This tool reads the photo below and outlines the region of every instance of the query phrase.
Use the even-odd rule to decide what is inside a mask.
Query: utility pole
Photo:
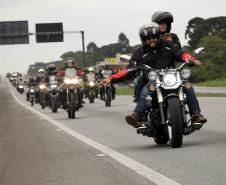
[[[82,41],[83,55],[83,63],[85,69],[86,66],[86,62],[85,49],[85,44],[84,35],[84,31],[80,31],[80,32],[82,36]]]

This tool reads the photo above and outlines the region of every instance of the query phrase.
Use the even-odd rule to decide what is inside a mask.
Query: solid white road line
[[[55,120],[49,117],[34,109],[20,101],[16,96],[12,89],[10,87],[10,91],[12,95],[16,101],[18,103],[22,106],[48,121],[54,125],[65,131],[67,133],[83,142],[92,147],[106,154],[122,164],[134,171],[140,175],[148,179],[158,185],[180,185],[180,184],[173,180],[148,167],[124,155],[112,149],[94,141],[82,135],[66,126]]]

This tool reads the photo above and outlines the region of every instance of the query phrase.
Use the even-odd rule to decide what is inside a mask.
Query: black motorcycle
[[[31,106],[34,106],[34,102],[36,101],[35,98],[35,88],[34,87],[30,87],[28,94],[29,92],[29,99]]]
[[[87,89],[87,96],[89,100],[90,103],[94,103],[94,101],[97,96],[97,85],[96,87],[95,82],[91,81],[89,83],[88,81],[88,86],[86,87]]]
[[[17,86],[17,91],[21,94],[25,93],[24,92],[24,86],[21,84]]]
[[[48,93],[49,93],[48,90],[46,83],[40,83],[39,86],[38,92],[39,102],[41,106],[42,109],[46,109],[44,108],[47,107],[49,102],[47,101],[49,100]]]
[[[160,145],[170,142],[172,148],[176,148],[181,147],[183,140],[183,135],[188,135],[197,130],[194,124],[189,120],[187,120],[187,116],[188,112],[186,108],[186,97],[183,91],[183,87],[188,81],[191,75],[191,71],[186,67],[193,63],[188,61],[182,64],[179,68],[175,69],[166,69],[156,70],[145,65],[141,67],[145,72],[146,77],[149,81],[147,85],[150,94],[146,97],[146,101],[148,108],[148,110],[145,117],[141,119],[142,127],[137,128],[137,133],[150,137],[153,137],[155,142]],[[205,48],[200,48],[194,51],[196,55],[200,54]]]
[[[112,85],[110,84],[106,84],[108,85],[100,85],[99,89],[100,93],[100,100],[103,100],[105,102],[105,106],[108,107],[112,106],[111,105],[111,102],[113,98],[112,95]]]
[[[59,92],[58,86],[58,82],[54,80],[55,81],[52,81],[49,87],[49,93],[50,103],[50,107],[53,113],[57,113],[58,108],[60,107]]]

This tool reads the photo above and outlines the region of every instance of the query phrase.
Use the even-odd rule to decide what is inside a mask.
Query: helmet
[[[45,72],[43,68],[42,68],[38,70],[38,74],[44,74]]]
[[[158,11],[154,13],[152,17],[152,21],[159,24],[160,23],[162,22],[171,23],[174,21],[173,16],[170,12],[169,12]]]
[[[90,72],[94,72],[94,68],[93,67],[89,67],[88,70]]]
[[[139,29],[139,34],[141,41],[143,45],[146,45],[145,38],[145,37],[155,35],[158,37],[159,35],[159,28],[158,24],[157,24],[153,22],[151,24],[147,24],[143,26]]]
[[[74,60],[70,57],[69,57],[65,59],[65,68],[73,68],[74,66]]]
[[[171,28],[171,24],[174,20],[173,15],[169,12],[158,11],[154,13],[152,17],[152,21],[159,24],[162,22],[166,22],[167,24],[167,31],[165,32],[170,32]]]
[[[56,70],[56,65],[52,63],[48,65],[47,68],[50,72],[52,72]]]

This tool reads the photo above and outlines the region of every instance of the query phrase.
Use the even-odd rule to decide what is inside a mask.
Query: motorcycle
[[[49,91],[50,103],[50,107],[53,113],[57,113],[57,109],[60,107],[59,96],[58,82],[55,79],[50,81]]]
[[[35,98],[35,88],[34,87],[30,87],[29,92],[29,100],[31,104],[31,106],[34,106]]]
[[[185,66],[191,66],[192,62],[189,61],[182,64],[179,68],[175,69],[166,69],[156,70],[146,65],[144,65],[140,68],[144,70],[148,80],[147,86],[149,90],[149,94],[146,98],[146,103],[148,107],[148,110],[145,117],[141,119],[142,127],[137,128],[137,134],[141,134],[149,137],[153,137],[155,142],[160,145],[170,143],[171,147],[176,148],[181,147],[183,140],[183,135],[188,135],[192,133],[197,130],[191,120],[187,120],[187,116],[188,112],[186,108],[186,97],[183,91],[183,88],[188,81],[191,75],[191,71]],[[196,56],[202,52],[205,48],[198,48],[194,52]]]
[[[63,103],[65,107],[66,105],[66,109],[68,113],[68,118],[71,119],[75,119],[75,112],[78,111],[81,105],[81,96],[82,86],[83,86],[82,82],[77,75],[77,73],[75,69],[73,68],[67,68],[65,71],[65,75],[63,84],[61,85],[63,88]]]
[[[111,84],[107,84],[109,85],[106,85],[102,87],[103,89],[103,97],[102,98],[104,102],[105,100],[105,105],[106,107],[110,107],[111,106],[112,96],[112,89]]]
[[[90,81],[89,83],[88,81],[87,91],[87,95],[90,103],[94,103],[94,101],[97,95],[96,94],[97,88],[94,81]]]
[[[42,109],[46,109],[44,108],[48,106],[48,89],[46,83],[41,83],[40,82],[38,91],[39,95],[39,102],[41,106]]]
[[[17,86],[17,91],[22,94],[24,93],[24,86],[20,84],[20,85]]]

